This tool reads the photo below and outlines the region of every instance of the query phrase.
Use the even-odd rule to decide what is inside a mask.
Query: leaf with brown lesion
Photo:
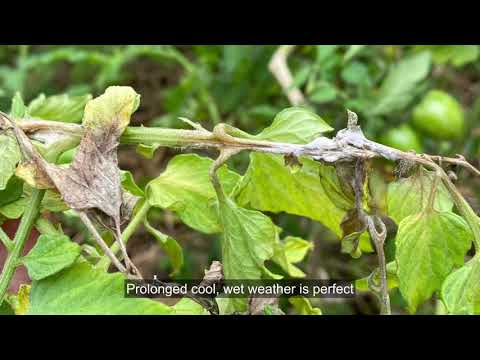
[[[65,167],[49,163],[42,157],[25,134],[14,122],[4,115],[4,117],[14,129],[17,139],[27,160],[20,165],[16,173],[31,185],[43,188],[54,188],[61,194],[62,198],[68,206],[79,213],[82,220],[95,237],[101,247],[121,271],[132,269],[139,275],[138,271],[128,257],[125,246],[121,240],[120,226],[125,216],[133,207],[132,198],[125,195],[122,189],[120,171],[118,167],[117,149],[122,132],[128,125],[132,114],[138,106],[139,96],[132,88],[116,86],[107,88],[104,94],[87,103],[82,124],[85,131],[71,166]],[[104,226],[113,230],[126,262],[126,269],[114,256],[98,234],[89,217],[93,217]]]

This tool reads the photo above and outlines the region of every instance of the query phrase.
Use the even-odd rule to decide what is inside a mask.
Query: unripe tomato
[[[423,152],[421,142],[418,136],[414,130],[407,124],[403,124],[400,126],[389,130],[383,134],[380,139],[380,143],[404,151],[415,150],[416,152],[421,153]]]
[[[465,126],[464,121],[464,113],[462,108],[458,101],[450,95],[440,90],[430,90],[420,103],[414,108],[412,116],[413,125],[418,129],[431,137],[436,139],[455,140],[462,138]]]

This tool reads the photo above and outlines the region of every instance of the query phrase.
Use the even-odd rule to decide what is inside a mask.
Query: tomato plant
[[[480,228],[475,205],[462,191],[463,178],[452,174],[462,168],[478,177],[480,172],[464,158],[421,154],[436,148],[427,138],[461,139],[470,123],[464,120],[463,111],[451,95],[433,89],[432,66],[468,67],[478,54],[475,46],[463,52],[427,47],[375,47],[354,45],[350,46],[260,47],[217,46],[183,48],[168,46],[84,47],[55,47],[29,53],[30,48],[21,47],[22,66],[0,73],[9,112],[0,112],[0,265],[0,313],[19,314],[274,314],[289,313],[315,315],[331,312],[327,300],[297,296],[285,300],[257,301],[239,297],[216,297],[213,303],[189,296],[173,303],[146,298],[134,299],[124,296],[125,280],[148,279],[158,272],[175,281],[204,274],[203,281],[217,275],[223,280],[266,280],[344,277],[346,273],[354,279],[358,295],[373,298],[377,314],[422,312],[430,302],[447,314],[480,314]],[[174,68],[183,74],[161,93],[163,115],[151,121],[147,104],[157,104],[156,92],[128,83],[128,65],[151,58],[170,70]],[[67,89],[37,94],[42,90],[26,86],[25,78],[62,61],[71,63],[76,70]],[[140,236],[154,243],[163,262],[151,273],[141,264],[152,252],[134,253],[132,243]],[[88,83],[82,72],[94,63],[98,72],[94,83]],[[56,87],[48,72],[40,73],[38,85]],[[294,76],[284,78],[286,64],[290,66]],[[140,162],[152,164],[141,174]],[[196,266],[195,256],[203,258],[203,266]],[[342,267],[326,267],[334,261]],[[416,131],[422,129],[424,140]]]

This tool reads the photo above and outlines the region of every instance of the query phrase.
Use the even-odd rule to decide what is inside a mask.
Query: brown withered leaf
[[[114,230],[115,237],[119,243],[126,262],[131,263],[126,252],[125,247],[120,238],[120,226],[122,217],[128,216],[134,206],[133,199],[124,196],[121,184],[120,171],[118,167],[117,150],[119,139],[123,131],[128,125],[131,116],[138,106],[139,96],[132,88],[115,86],[107,88],[104,94],[88,102],[85,109],[82,125],[85,131],[71,166],[64,167],[49,163],[42,157],[22,130],[7,115],[2,115],[4,122],[14,129],[17,140],[25,157],[29,160],[21,165],[17,171],[18,175],[36,187],[47,188],[54,186],[60,193],[65,203],[71,208],[77,211],[84,222],[99,243],[119,269],[123,271],[123,267],[115,258],[92,225],[88,215],[93,215],[101,224]]]
[[[120,174],[118,166],[117,151],[119,132],[115,121],[101,133],[87,130],[82,139],[78,150],[70,167],[63,168],[50,164],[46,164],[45,170],[56,187],[62,195],[63,200],[73,209],[80,211],[85,211],[93,209],[98,209],[115,220],[120,222],[120,209],[123,201]]]

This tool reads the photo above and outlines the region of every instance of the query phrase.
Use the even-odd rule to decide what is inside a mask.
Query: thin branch
[[[102,238],[95,227],[90,219],[87,214],[79,210],[77,213],[81,220],[85,225],[94,238],[97,243],[102,249],[105,255],[107,255],[114,264],[119,271],[128,275],[126,269],[120,262]]]

